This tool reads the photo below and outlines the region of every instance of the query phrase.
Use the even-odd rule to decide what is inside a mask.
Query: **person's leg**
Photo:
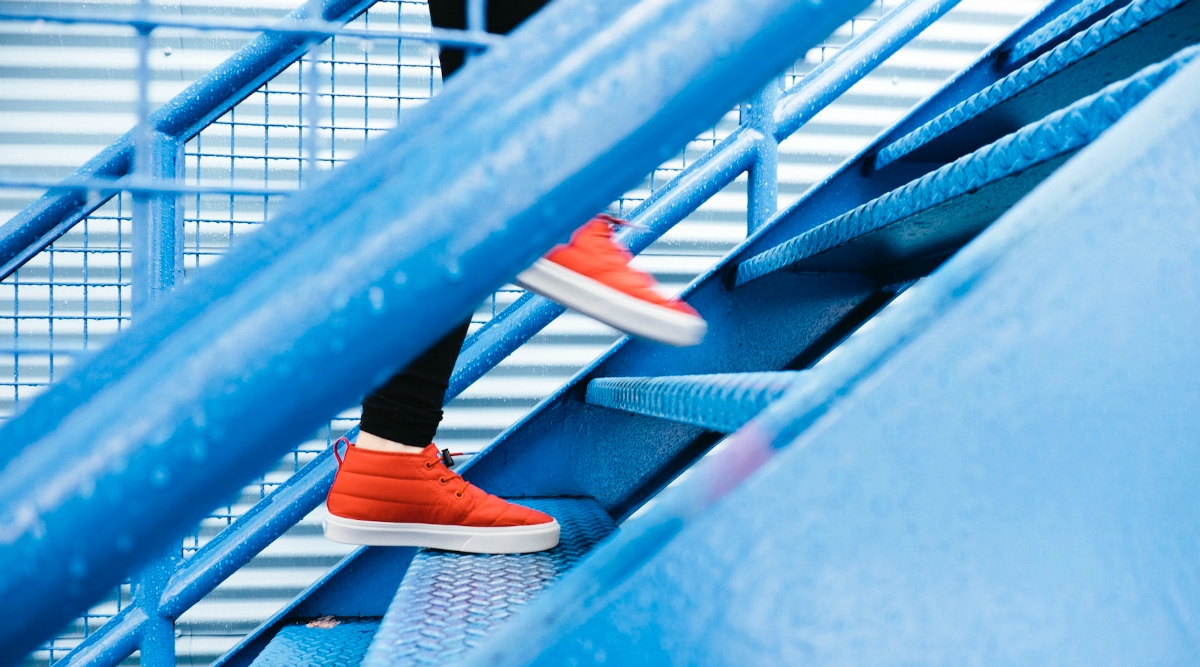
[[[496,34],[507,34],[547,4],[550,0],[490,0],[486,6],[485,27],[488,32]],[[433,27],[463,30],[467,29],[466,4],[465,0],[429,0],[429,10]],[[454,74],[465,62],[464,52],[459,49],[443,49],[440,54],[440,60],[442,75],[444,81]]]
[[[560,525],[549,515],[503,500],[474,487],[449,469],[449,464],[431,443],[443,416],[443,403],[455,363],[468,330],[469,321],[461,324],[363,400],[359,436],[341,458],[338,448],[339,468],[327,500],[326,537],[336,541],[363,545],[429,547],[471,552],[504,553],[540,551],[557,545]],[[490,32],[507,32],[545,4],[547,0],[493,0],[487,14]],[[433,25],[445,28],[465,28],[465,0],[429,0]],[[440,55],[445,80],[463,64],[462,51],[445,50]]]
[[[363,401],[363,412],[357,446],[381,451],[418,453],[432,441],[442,417],[442,403],[456,359],[466,336],[469,321],[455,329]],[[487,4],[486,25],[488,32],[505,35],[547,4],[549,0],[493,0]],[[432,26],[449,29],[466,29],[466,0],[428,0]],[[464,63],[463,51],[457,49],[442,49],[439,54],[443,80],[449,79]]]
[[[409,365],[364,399],[360,427],[361,434],[356,443],[359,447],[384,451],[419,452],[432,442],[443,415],[443,403],[453,369],[469,326],[469,320],[455,328]]]

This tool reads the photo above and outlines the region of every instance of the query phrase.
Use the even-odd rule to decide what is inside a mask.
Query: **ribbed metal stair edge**
[[[927,210],[1048,161],[1075,151],[1091,142],[1199,52],[1200,47],[1189,47],[1167,60],[1145,68],[1134,76],[1113,84],[1020,130],[754,257],[738,266],[736,283],[740,285],[842,245]]]
[[[588,384],[585,401],[591,404],[689,424],[724,433],[735,431],[786,392],[803,374],[799,371],[782,371],[658,377],[624,377],[595,379]]]
[[[1085,0],[1065,12],[1014,46],[1008,57],[1009,62],[1019,61],[1033,53],[1043,46],[1066,34],[1069,30],[1113,4],[1120,0]]]
[[[1191,0],[1144,0],[1126,6],[1029,63],[972,96],[885,147],[875,158],[874,168],[881,169],[994,107],[1107,47],[1138,29]]]
[[[557,519],[561,526],[560,544],[553,549],[538,553],[514,555],[465,554],[434,550],[422,550],[415,556],[363,662],[364,667],[391,667],[444,664],[460,658],[488,637],[499,626],[520,612],[526,604],[561,577],[616,528],[612,519],[597,502],[589,498],[517,499],[520,504],[546,512]]]

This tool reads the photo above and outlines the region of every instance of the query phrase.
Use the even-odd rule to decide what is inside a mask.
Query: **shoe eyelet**
[[[457,498],[461,498],[463,497],[463,493],[461,492],[457,492],[454,494]]]
[[[430,461],[431,462],[426,462],[425,465],[426,469],[432,469],[432,468],[434,465],[434,463]]]
[[[439,482],[442,484],[446,484],[448,480],[445,476],[439,478]]]

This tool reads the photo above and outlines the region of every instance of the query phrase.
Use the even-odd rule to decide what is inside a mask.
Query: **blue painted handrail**
[[[732,5],[722,0],[666,0],[623,15],[623,3],[561,0],[523,26],[506,42],[472,63],[443,94],[414,113],[411,126],[383,137],[324,182],[293,197],[270,224],[210,270],[162,301],[140,326],[130,329],[0,431],[0,435],[17,453],[0,472],[0,573],[0,600],[24,611],[0,630],[0,660],[16,657],[116,583],[131,568],[268,465],[320,421],[412,358],[556,241],[675,151],[865,4],[752,0]]]

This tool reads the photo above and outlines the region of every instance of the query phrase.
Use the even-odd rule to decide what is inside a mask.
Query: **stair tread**
[[[1046,45],[1051,43],[1065,35],[1072,29],[1115,4],[1121,0],[1083,0],[1064,12],[1038,30],[1015,45],[1008,57],[1009,62],[1019,61],[1027,57]]]
[[[1059,163],[1089,143],[1199,52],[1200,47],[1190,47],[1162,62],[1145,68],[1132,77],[1113,84],[999,140],[743,262],[737,269],[737,283],[741,285],[781,269],[853,272],[870,271],[907,261],[948,253],[974,236],[1053,171]]]
[[[1200,36],[1200,28],[1195,17],[1200,13],[1200,3],[1189,0],[1142,0],[1119,10],[883,148],[875,158],[874,167],[880,169],[905,157],[916,159],[921,156],[916,153],[936,153],[937,142],[946,143],[951,132],[960,131],[969,124],[1002,127],[1022,118],[1029,122],[1078,97],[1078,82],[1065,81],[1060,75],[1106,50],[1168,14],[1182,12],[1188,14],[1173,22],[1180,24],[1180,35],[1172,35],[1176,40],[1193,41]],[[1110,82],[1168,55],[1151,49],[1134,49],[1132,53],[1121,53],[1120,63],[1104,72]],[[1006,106],[1001,114],[990,113],[1002,105]]]
[[[736,430],[781,396],[804,374],[800,371],[779,371],[654,377],[611,377],[592,380],[587,387],[586,401],[590,404],[668,419],[726,433]]]
[[[251,663],[252,667],[349,667],[360,664],[380,624],[378,619],[335,619],[325,622],[305,622],[284,626]]]
[[[521,504],[543,511],[555,517],[561,525],[560,545],[551,550],[532,554],[510,555],[465,554],[424,549],[415,556],[362,664],[375,667],[443,663],[459,657],[485,639],[500,625],[520,611],[526,604],[570,569],[599,542],[616,529],[614,522],[597,502],[589,498],[519,499]]]

